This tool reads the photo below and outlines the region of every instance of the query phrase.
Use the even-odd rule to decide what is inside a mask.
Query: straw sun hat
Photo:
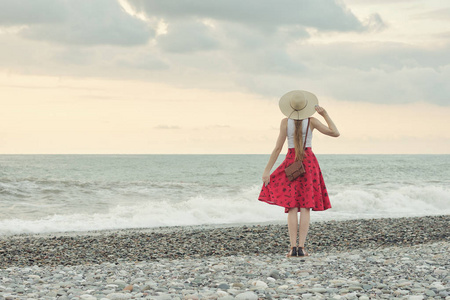
[[[287,93],[280,98],[279,105],[281,112],[286,116],[291,119],[298,120],[305,119],[311,116],[315,113],[315,106],[318,105],[318,101],[317,97],[313,94],[309,92],[301,90],[294,90]]]

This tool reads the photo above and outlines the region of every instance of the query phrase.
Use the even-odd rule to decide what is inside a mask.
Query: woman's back
[[[291,119],[288,119],[287,126],[287,134],[288,148],[295,148],[294,140],[295,128],[295,120]],[[302,132],[303,142],[304,140],[306,135],[306,131],[308,123],[308,119],[303,119],[302,122]],[[306,143],[306,147],[312,147],[312,132],[311,127],[309,127],[308,132],[307,140]]]

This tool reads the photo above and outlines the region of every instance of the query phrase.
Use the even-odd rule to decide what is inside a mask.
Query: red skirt
[[[295,161],[295,149],[290,147],[285,159],[280,165],[270,176],[270,183],[266,186],[263,184],[258,200],[274,205],[285,207],[286,214],[290,208],[310,208],[315,211],[322,211],[331,208],[331,206],[327,191],[318,162],[311,148],[307,147],[305,151],[304,161],[305,173],[291,182],[287,177],[284,169]]]

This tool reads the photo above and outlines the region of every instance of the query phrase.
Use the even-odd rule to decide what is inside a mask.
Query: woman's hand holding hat
[[[327,113],[327,111],[322,107],[318,105],[315,105],[315,109],[317,113],[318,113],[322,116],[326,115]]]

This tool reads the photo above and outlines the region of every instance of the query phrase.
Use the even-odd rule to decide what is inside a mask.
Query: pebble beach
[[[285,258],[289,245],[286,225],[259,225],[208,227],[209,226],[159,228],[60,234],[3,236],[0,240],[0,299],[450,299],[449,246],[449,227],[450,215],[425,217],[317,222],[311,224],[306,247],[311,256],[302,258]]]

